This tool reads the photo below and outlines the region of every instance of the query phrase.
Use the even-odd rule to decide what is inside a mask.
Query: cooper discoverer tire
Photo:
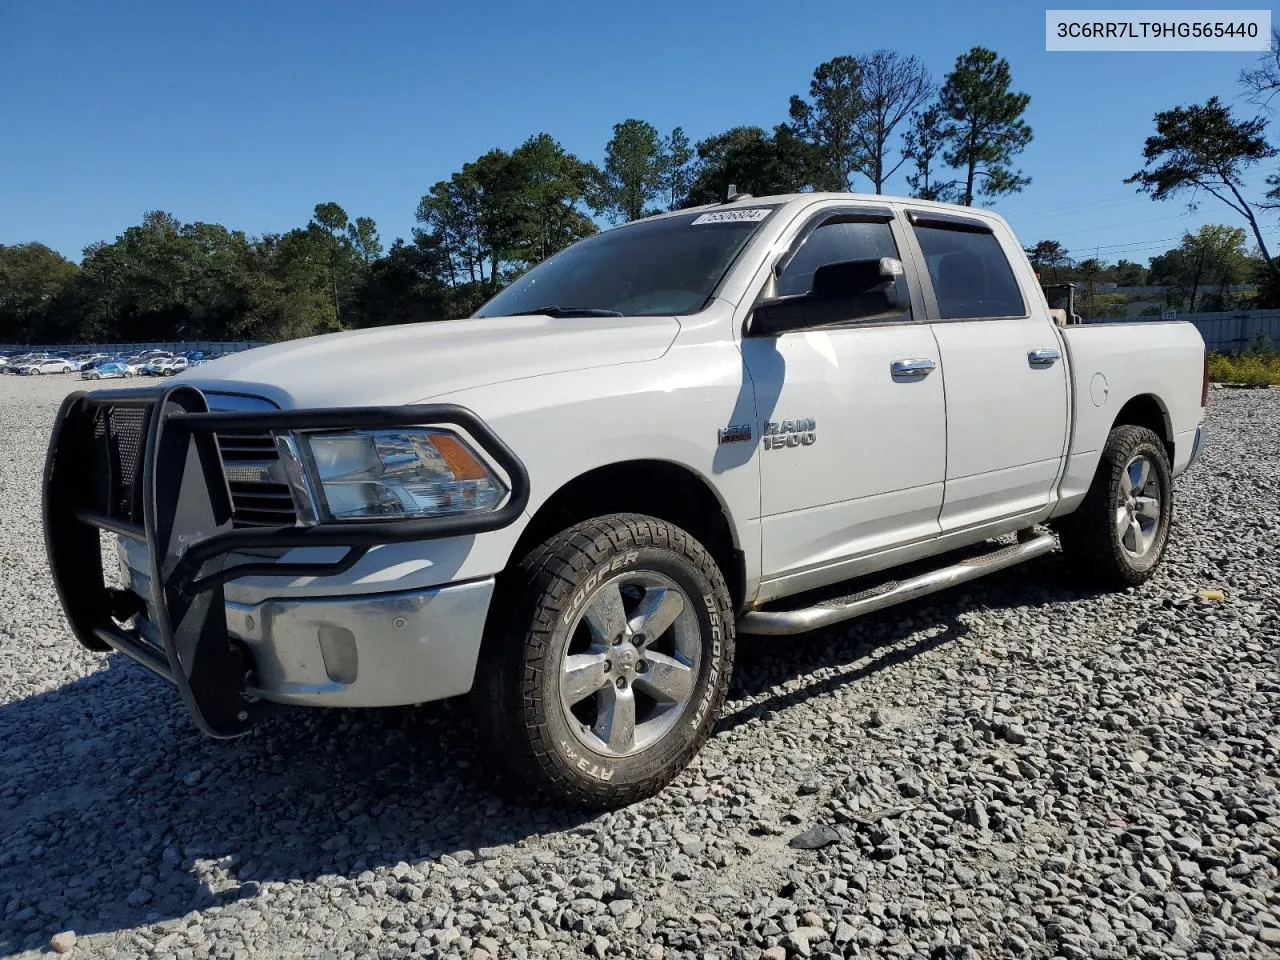
[[[734,654],[734,616],[727,586],[713,558],[695,538],[674,524],[639,514],[612,514],[582,522],[559,533],[537,547],[504,575],[495,599],[472,695],[479,725],[491,745],[491,759],[501,769],[574,804],[596,808],[620,807],[656,793],[685,767],[705,741],[718,718],[728,689]]]
[[[1167,547],[1172,515],[1172,476],[1167,451],[1159,437],[1148,428],[1124,424],[1111,430],[1089,491],[1080,506],[1057,525],[1064,556],[1079,574],[1104,586],[1119,589],[1139,585],[1152,577]]]

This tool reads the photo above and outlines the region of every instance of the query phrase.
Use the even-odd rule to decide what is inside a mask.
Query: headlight
[[[325,510],[330,518],[337,520],[411,519],[495,510],[507,493],[507,487],[463,439],[448,431],[426,427],[301,434],[315,469]]]

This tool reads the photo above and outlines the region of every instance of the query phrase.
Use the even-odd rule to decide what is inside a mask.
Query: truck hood
[[[257,348],[206,363],[179,378],[206,391],[261,395],[284,408],[394,405],[424,401],[450,393],[537,376],[656,359],[669,348],[680,328],[673,317],[617,318],[554,318],[538,316],[480,318],[384,327],[319,336]]]

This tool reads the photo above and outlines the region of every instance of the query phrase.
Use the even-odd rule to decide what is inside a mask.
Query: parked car
[[[17,374],[20,367],[40,359],[44,359],[42,355],[34,354],[23,354],[10,357],[9,363],[1,369],[0,367],[0,372],[12,374]]]
[[[189,364],[186,356],[175,356],[152,362],[156,365],[157,375],[164,376],[173,376],[186,370]]]
[[[166,352],[146,351],[138,356],[137,374],[145,376],[166,376],[165,369],[166,365],[170,364],[176,359],[174,355]]]
[[[134,375],[128,365],[121,360],[106,360],[81,371],[81,378],[87,380],[94,380],[129,377]]]
[[[16,372],[20,374],[28,375],[59,374],[72,372],[73,368],[71,361],[63,357],[54,356],[30,361],[19,366]]]
[[[266,716],[263,701],[342,707],[416,703],[470,693],[496,766],[578,804],[612,807],[656,792],[688,762],[711,731],[727,694],[737,632],[791,637],[1040,557],[1058,547],[1082,574],[1109,588],[1129,588],[1151,578],[1168,546],[1174,480],[1198,458],[1208,386],[1204,341],[1188,322],[1057,324],[1017,238],[994,211],[880,196],[812,193],[732,202],[652,217],[584,239],[528,271],[466,320],[354,331],[266,346],[201,367],[173,386],[121,395],[72,394],[59,413],[46,472],[46,543],[66,614],[84,646],[121,650],[176,686],[199,727],[218,737],[241,735]],[[85,524],[118,532],[123,591],[107,591],[99,580],[99,538]],[[143,501],[111,495],[134,486],[140,472],[154,484]]]

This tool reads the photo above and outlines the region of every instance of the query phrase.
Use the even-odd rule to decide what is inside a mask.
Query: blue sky
[[[1046,53],[1043,5],[1023,3],[855,3],[827,0],[614,3],[588,2],[392,3],[266,2],[6,2],[0,14],[0,243],[40,240],[76,260],[85,244],[114,237],[151,208],[261,234],[305,223],[317,201],[336,200],[352,215],[374,216],[386,243],[411,231],[417,200],[433,184],[492,146],[512,147],[545,129],[583,159],[598,160],[615,121],[642,117],[664,131],[681,124],[693,140],[738,124],[770,125],[785,119],[788,95],[805,91],[814,65],[833,56],[887,47],[920,56],[939,79],[972,44],[989,45],[1010,61],[1015,87],[1033,96],[1027,117],[1036,137],[1019,162],[1034,182],[1021,196],[998,203],[1025,242],[1057,238],[1075,254],[1144,259],[1199,222],[1236,222],[1211,200],[1194,216],[1178,202],[1154,203],[1120,181],[1140,166],[1140,151],[1156,110],[1217,95],[1236,98],[1235,76],[1257,53]]]

